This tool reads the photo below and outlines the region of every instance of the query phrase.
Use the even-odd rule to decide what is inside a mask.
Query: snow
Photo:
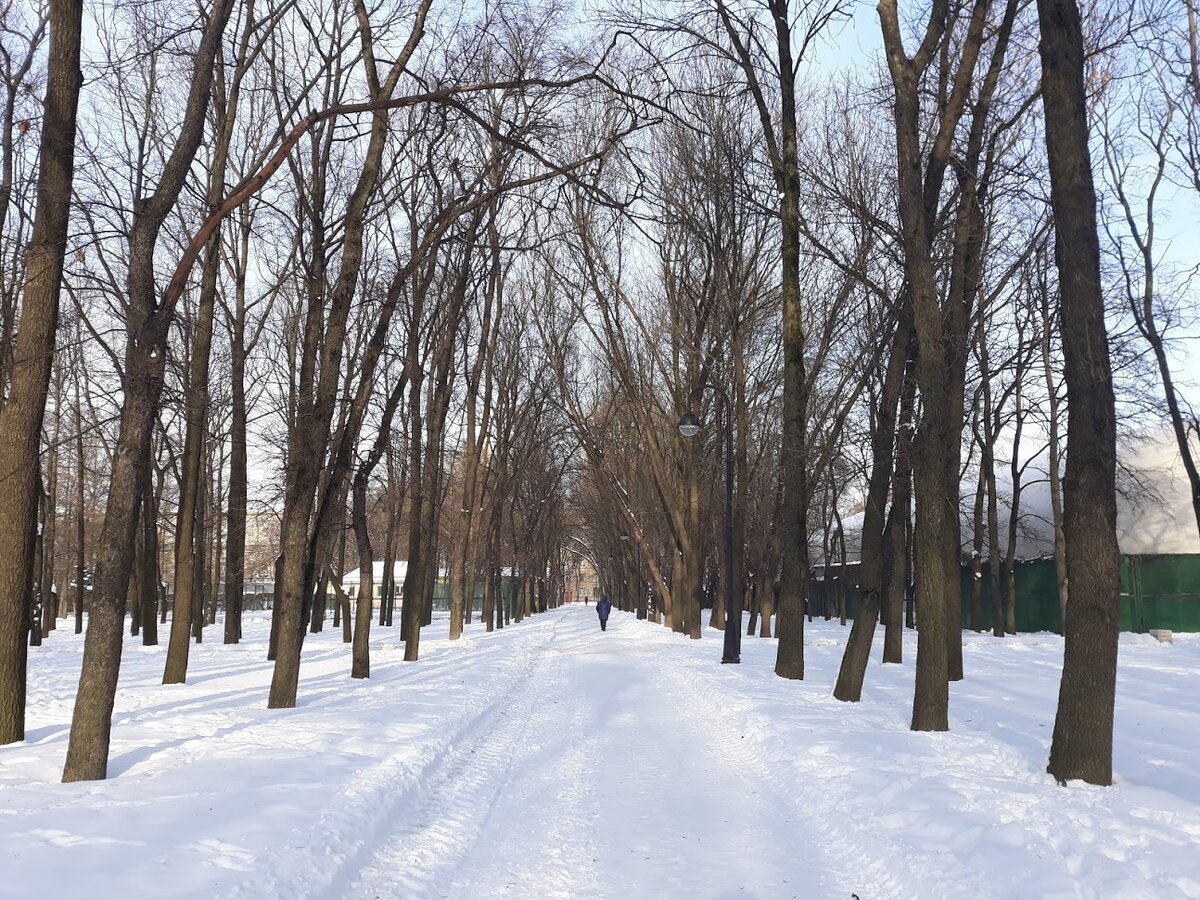
[[[904,666],[870,665],[862,704],[846,705],[830,697],[847,630],[820,621],[807,625],[807,681],[787,682],[772,675],[775,641],[744,637],[741,666],[721,666],[718,633],[697,642],[617,612],[601,634],[592,608],[575,604],[489,635],[473,624],[462,641],[448,642],[443,618],[424,633],[420,663],[404,663],[396,629],[373,629],[371,680],[349,680],[348,650],[332,628],[306,639],[297,709],[268,711],[267,617],[248,617],[241,646],[194,645],[188,685],[160,686],[164,650],[127,641],[114,719],[110,779],[59,785],[82,641],[58,631],[30,655],[29,739],[0,749],[0,859],[7,860],[0,897],[345,898],[474,897],[931,898],[1163,898],[1200,896],[1200,636],[1178,635],[1171,645],[1140,635],[1122,635],[1114,788],[1060,787],[1044,772],[1057,689],[1062,640],[1051,634],[965,638],[966,680],[952,687],[951,732],[919,735],[907,730],[916,638],[906,634]]]

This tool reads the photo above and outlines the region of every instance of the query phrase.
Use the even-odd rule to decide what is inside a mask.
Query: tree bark
[[[289,433],[284,513],[281,525],[282,571],[277,652],[268,702],[269,708],[294,708],[304,630],[305,602],[311,595],[315,572],[310,540],[315,495],[327,450],[340,381],[340,371],[349,313],[356,293],[363,255],[363,238],[367,206],[377,187],[390,121],[386,110],[375,108],[361,172],[346,204],[341,259],[336,280],[326,299],[323,273],[314,270],[306,320],[298,406],[294,426]],[[400,76],[423,32],[426,4],[420,8],[408,42],[382,81],[377,74],[372,36],[366,6],[360,2],[355,6],[372,101],[379,102],[390,100]],[[315,269],[321,269],[320,261],[314,260]]]
[[[1116,441],[1114,398],[1101,288],[1095,193],[1088,146],[1087,100],[1084,82],[1084,48],[1080,13],[1074,0],[1037,0],[1041,31],[1042,89],[1060,289],[1062,334],[1068,407],[1067,458],[1064,482],[1064,527],[1071,598],[1067,606],[1062,679],[1047,772],[1063,783],[1074,778],[1104,786],[1112,783],[1112,741],[1118,643],[1119,560],[1116,533],[1115,469]]]
[[[236,278],[234,319],[230,331],[231,411],[229,494],[227,512],[224,644],[235,644],[240,641],[243,603],[248,491],[247,456],[247,404],[245,392],[245,367],[246,363],[245,334],[246,307],[245,298],[246,277],[244,267],[239,265]],[[242,233],[243,251],[249,238],[248,223]]]
[[[127,283],[128,297],[127,344],[124,363],[124,393],[106,513],[99,543],[88,630],[63,779],[67,782],[106,778],[111,720],[120,662],[126,596],[138,507],[141,501],[141,471],[149,463],[151,430],[160,397],[173,306],[157,306],[153,259],[160,229],[179,198],[204,132],[213,75],[213,65],[232,6],[231,0],[214,0],[196,54],[184,119],[153,196],[137,202],[137,214],[131,234]]]
[[[901,309],[885,370],[872,436],[872,469],[865,503],[861,542],[860,606],[849,636],[834,692],[835,698],[849,702],[859,702],[881,605],[885,582],[885,511],[895,458],[894,448],[897,410],[905,383],[905,374],[911,340],[911,326],[906,309],[907,299],[900,298]]]
[[[1050,306],[1050,292],[1044,282],[1040,286],[1040,302],[1042,313],[1042,332],[1041,349],[1043,369],[1048,401],[1048,466],[1054,540],[1054,559],[1061,620],[1065,623],[1068,594],[1067,567],[1062,504],[1058,385],[1055,384],[1051,359],[1052,316]]]
[[[74,169],[76,114],[82,81],[80,62],[82,3],[77,0],[51,0],[49,16],[50,42],[47,68],[36,206],[31,237],[26,252],[21,320],[14,347],[8,389],[0,410],[0,480],[6,487],[6,511],[0,518],[0,745],[24,739],[27,654],[27,601],[32,580],[32,556],[37,507],[38,456],[56,334]]]
[[[884,663],[901,663],[903,655],[903,635],[911,558],[908,538],[911,519],[911,487],[913,426],[916,386],[911,374],[915,350],[914,343],[910,341],[901,396],[894,469],[892,476],[892,501],[883,535],[883,612],[885,634],[882,657]]]
[[[46,508],[44,542],[44,558],[42,570],[37,576],[41,581],[42,615],[42,630],[44,635],[56,630],[58,612],[57,591],[61,591],[61,585],[55,586],[55,563],[57,552],[58,495],[59,489],[61,419],[64,375],[60,364],[55,377],[54,423],[51,436],[47,463]]]
[[[140,562],[141,568],[139,582],[141,593],[139,600],[143,646],[156,646],[158,642],[159,569],[158,564],[158,498],[161,493],[161,487],[156,489],[151,476],[144,489],[139,523],[142,552]]]

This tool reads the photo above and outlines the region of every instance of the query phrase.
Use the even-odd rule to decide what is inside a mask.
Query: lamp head
[[[697,415],[693,411],[689,410],[680,418],[678,426],[679,430],[682,436],[689,438],[694,437],[701,429],[701,423]]]

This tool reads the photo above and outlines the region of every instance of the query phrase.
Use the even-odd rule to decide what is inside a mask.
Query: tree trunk
[[[243,604],[248,486],[247,463],[247,408],[245,392],[245,359],[244,330],[246,310],[245,303],[245,273],[239,265],[236,287],[236,312],[230,335],[231,409],[229,496],[227,506],[224,644],[235,644],[240,641]]]
[[[1119,563],[1116,529],[1115,475],[1116,435],[1113,386],[1105,326],[1096,217],[1096,200],[1088,149],[1087,101],[1084,83],[1084,45],[1079,11],[1074,0],[1037,0],[1041,31],[1042,89],[1060,289],[1062,333],[1068,405],[1067,458],[1064,482],[1064,527],[1071,598],[1067,606],[1062,679],[1047,771],[1062,783],[1073,778],[1104,786],[1112,783],[1112,742],[1118,639]]]
[[[1006,618],[1005,627],[1008,633],[1015,634],[1017,601],[1015,568],[1018,530],[1022,489],[1022,472],[1019,460],[1019,451],[1024,422],[1024,410],[1022,404],[1022,389],[1018,380],[1015,395],[1016,408],[1010,476],[1012,495],[1010,514],[1008,524],[1007,544],[1004,568],[1006,592],[1005,613]],[[998,596],[1000,588],[998,577],[995,586]],[[1018,371],[1018,379],[1024,374]]]
[[[387,526],[385,538],[384,565],[380,616],[379,625],[384,626],[392,626],[396,595],[395,564],[395,555],[396,541],[400,511],[403,504],[403,493],[396,477],[393,452],[390,444],[386,452],[388,476],[387,483]]]
[[[849,702],[859,702],[885,587],[885,508],[893,472],[895,432],[897,409],[905,383],[905,374],[911,340],[911,326],[906,313],[906,299],[900,298],[901,310],[884,375],[874,429],[872,433],[872,468],[864,509],[860,557],[860,607],[849,637],[834,691],[835,698]]]
[[[359,584],[354,624],[351,678],[368,678],[370,673],[369,646],[370,627],[373,617],[374,587],[373,582],[373,550],[368,527],[367,508],[367,493],[371,475],[379,461],[389,449],[392,420],[403,396],[405,380],[401,379],[389,395],[374,444],[367,458],[355,474],[352,493],[352,520],[358,554]],[[389,584],[386,573],[382,579],[384,585]],[[387,600],[381,596],[381,608]],[[392,530],[389,510],[389,533]]]
[[[63,778],[64,782],[106,778],[111,719],[120,664],[123,623],[138,506],[141,501],[141,471],[149,462],[152,425],[157,414],[173,306],[156,304],[154,257],[160,229],[179,198],[204,133],[213,75],[213,61],[232,7],[230,0],[214,0],[195,57],[185,116],[153,196],[138,200],[139,212],[131,232],[127,281],[128,309],[122,409],[105,516],[97,552],[90,617]]]
[[[141,589],[139,603],[143,646],[156,646],[158,642],[159,569],[158,564],[158,500],[162,487],[156,488],[151,477],[145,486],[139,523],[142,552],[140,563],[141,567],[139,584]]]
[[[892,476],[892,501],[883,535],[883,611],[885,634],[882,659],[884,663],[901,663],[903,654],[903,633],[906,617],[911,615],[911,607],[907,606],[911,558],[909,539],[911,516],[911,488],[913,429],[916,385],[911,373],[915,351],[914,343],[910,340],[900,401],[894,469]]]
[[[42,645],[41,606],[43,602],[41,572],[44,565],[44,519],[45,501],[39,471],[35,489],[36,499],[34,524],[36,531],[32,559],[29,569],[30,581],[26,588],[26,624],[29,634],[29,646],[37,647]]]
[[[774,674],[787,679],[804,679],[804,623],[809,573],[807,512],[810,496],[806,440],[808,393],[805,358],[804,315],[800,284],[800,183],[797,160],[797,129],[794,69],[786,2],[776,16],[777,53],[781,71],[781,160],[774,177],[781,194],[782,330],[784,365],[782,441],[780,460],[783,483],[783,497],[779,534],[783,557],[776,625],[778,643]]]
[[[1050,354],[1051,350],[1052,319],[1048,286],[1044,285],[1040,293],[1043,327],[1041,347],[1043,368],[1048,400],[1048,466],[1054,540],[1054,554],[1057,586],[1061,620],[1065,623],[1068,592],[1066,550],[1063,522],[1062,497],[1060,474],[1060,452],[1058,388],[1054,381]]]
[[[43,567],[37,575],[41,583],[42,613],[42,629],[44,636],[56,629],[58,611],[55,580],[55,561],[57,553],[58,492],[59,484],[59,445],[61,437],[61,417],[63,374],[61,364],[55,377],[55,404],[54,419],[47,464],[46,501]]]
[[[191,628],[197,642],[202,639],[203,619],[194,615],[196,608],[203,609],[203,590],[196,596],[196,586],[203,586],[205,524],[202,497],[208,408],[210,403],[208,390],[211,347],[214,325],[219,271],[223,253],[219,226],[209,239],[205,252],[186,388],[186,422],[175,548],[175,600],[170,637],[162,684],[182,683],[186,681],[189,648],[188,635]],[[218,97],[215,103],[218,134],[207,191],[209,208],[217,206],[224,197],[229,144],[236,110],[227,108],[223,92],[223,76],[215,79]]]
[[[79,380],[81,376],[78,372],[74,386],[76,414],[76,495],[75,499],[76,511],[75,583],[74,602],[75,635],[83,632],[83,617],[85,598],[86,538],[85,482],[86,474],[86,462],[83,436],[84,430]]]
[[[410,438],[408,474],[414,489],[410,495],[407,565],[402,594],[402,638],[405,642],[404,661],[416,661],[419,653],[419,633],[422,621],[421,594],[424,571],[421,553],[426,544],[421,533],[425,520],[424,507],[427,500],[425,493],[427,482],[424,471],[422,450],[423,436],[423,421],[421,411],[421,398],[423,377],[417,376],[412,379],[410,388],[409,413]]]
[[[202,643],[205,622],[204,614],[207,594],[207,565],[208,503],[211,492],[211,487],[205,470],[200,477],[193,536],[194,544],[194,561],[192,575],[191,632],[196,643]],[[206,457],[208,440],[205,435],[202,453]]]
[[[489,563],[485,569],[483,606],[481,614],[487,632],[491,632],[495,629],[496,597],[496,579],[494,575],[494,567]]]
[[[972,577],[970,599],[970,628],[977,632],[981,632],[982,610],[982,587],[983,583],[982,558],[984,531],[984,509],[986,490],[986,474],[982,464],[978,474],[972,521]]]
[[[342,228],[342,253],[333,289],[326,291],[323,261],[310,260],[311,274],[296,418],[288,439],[288,464],[283,521],[281,529],[283,589],[280,593],[278,648],[268,705],[271,709],[295,707],[306,604],[310,599],[315,574],[310,529],[319,537],[322,515],[312,516],[321,467],[329,447],[332,422],[341,383],[341,368],[349,314],[357,293],[364,248],[363,235],[368,204],[377,186],[390,125],[387,110],[376,109],[372,117],[370,135],[357,181],[347,201]],[[373,41],[364,10],[359,10],[359,32],[373,100],[388,100],[422,33],[426,6],[421,6],[408,44],[382,80],[376,71]],[[314,228],[323,233],[324,225],[314,208]]]
[[[0,520],[0,745],[24,739],[27,654],[27,602],[33,577],[32,564],[40,442],[54,349],[74,171],[76,113],[81,85],[80,58],[82,3],[77,0],[51,0],[49,11],[50,42],[47,68],[36,206],[30,241],[26,249],[22,313],[13,351],[10,384],[0,412],[0,480],[5,485],[6,509]]]

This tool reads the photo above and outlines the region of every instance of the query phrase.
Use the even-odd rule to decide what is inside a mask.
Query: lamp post
[[[740,603],[735,604],[733,557],[733,527],[732,502],[734,477],[733,444],[733,428],[729,398],[725,391],[717,385],[709,383],[699,386],[689,398],[689,407],[706,387],[719,396],[725,424],[725,512],[724,519],[725,567],[725,599],[726,615],[722,663],[740,663],[741,623],[741,612]],[[694,437],[700,432],[702,423],[690,407],[679,420],[679,432],[686,438]]]

